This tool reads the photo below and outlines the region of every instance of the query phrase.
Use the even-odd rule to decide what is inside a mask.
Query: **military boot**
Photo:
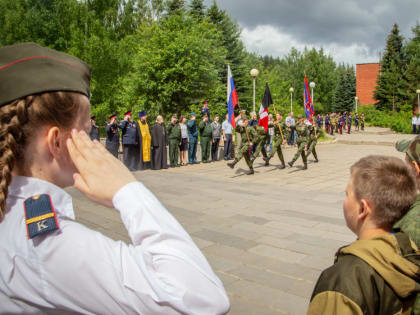
[[[316,157],[315,156],[315,161],[313,162],[318,163],[319,161],[317,157]]]
[[[252,167],[249,172],[248,171],[247,175],[253,175],[254,173],[254,171]]]
[[[290,161],[289,163],[288,161],[288,165],[291,167],[293,167],[294,161]]]
[[[237,162],[235,159],[233,162],[227,163],[227,167],[228,166],[233,169],[235,165]]]
[[[282,164],[280,167],[280,169],[284,169],[285,168],[285,164],[283,161]]]
[[[305,170],[307,169],[307,163],[304,163],[304,165],[302,169]]]

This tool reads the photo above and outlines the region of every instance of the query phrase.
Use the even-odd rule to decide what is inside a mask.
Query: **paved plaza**
[[[366,132],[350,135],[338,136],[335,143],[317,145],[317,150],[320,162],[316,163],[309,157],[308,170],[301,170],[302,161],[298,160],[293,168],[279,169],[280,162],[276,156],[270,161],[272,165],[265,167],[261,158],[256,160],[254,176],[246,176],[247,166],[242,160],[233,171],[227,167],[225,161],[175,168],[166,170],[135,172],[136,178],[147,186],[179,221],[190,234],[224,284],[231,301],[231,314],[305,314],[315,282],[321,270],[331,265],[337,248],[355,240],[355,236],[347,229],[342,212],[344,191],[349,178],[349,167],[360,158],[372,154],[381,154],[403,157],[392,145],[396,140],[414,137],[410,135],[397,135],[378,128],[368,128]],[[98,206],[89,201],[74,189],[68,189],[74,198],[77,221],[103,233],[114,240],[130,241],[117,211]],[[286,162],[290,160],[295,152],[294,148],[284,150]]]

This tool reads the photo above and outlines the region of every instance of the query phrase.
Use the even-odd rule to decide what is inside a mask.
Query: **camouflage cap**
[[[78,92],[90,97],[90,67],[85,63],[76,57],[31,43],[24,43],[0,48],[0,106],[7,104],[17,99],[30,95],[46,92],[61,91]]]
[[[415,161],[420,163],[420,136],[416,136],[414,139],[410,140],[402,140],[397,142],[395,146],[398,151],[400,152],[404,152],[409,156],[412,161]]]

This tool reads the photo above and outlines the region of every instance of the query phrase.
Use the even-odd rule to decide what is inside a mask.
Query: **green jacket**
[[[200,137],[208,137],[212,138],[212,131],[211,124],[212,123],[208,122],[201,121],[199,125]]]
[[[279,122],[269,122],[268,126],[270,127],[268,128],[274,128],[274,134],[276,138],[281,138],[281,135],[279,125],[280,125],[284,140],[287,140],[289,136],[289,129],[283,120]]]
[[[420,253],[406,233],[398,232],[394,234],[379,235],[369,239],[358,240],[347,246],[342,248],[337,252],[334,265],[323,271],[318,280],[313,293],[307,314],[312,315],[326,314],[347,315],[379,315],[411,314],[412,308],[416,294],[420,291],[420,267]]]
[[[269,136],[267,132],[265,131],[264,127],[260,126],[254,126],[255,130],[257,135],[256,142],[265,141]]]
[[[305,125],[301,125],[297,124],[295,128],[296,131],[298,136],[297,142],[299,143],[304,142],[308,142],[308,127]]]
[[[181,129],[178,123],[175,124],[169,123],[167,127],[167,132],[169,141],[170,140],[176,140],[181,141]]]
[[[257,139],[257,133],[254,127],[247,126],[246,129],[238,124],[235,129],[236,132],[240,133],[242,141],[241,142],[241,146],[246,144],[247,146],[248,144],[248,140],[247,133],[249,137],[249,140],[253,143],[255,143]]]
[[[321,131],[316,125],[315,127],[311,125],[312,126],[308,126],[309,134],[308,139],[310,142],[315,141],[321,136]]]
[[[409,236],[414,242],[419,249],[420,247],[420,194],[418,194],[416,200],[407,213],[399,222],[397,222],[394,228],[398,228],[409,235]],[[420,314],[420,294],[416,299],[414,307],[414,314]]]

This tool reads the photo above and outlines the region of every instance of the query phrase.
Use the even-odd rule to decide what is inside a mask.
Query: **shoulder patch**
[[[59,229],[59,225],[56,216],[55,212],[50,196],[46,194],[41,195],[33,196],[29,198],[24,201],[25,217],[25,223],[26,223],[28,239],[34,238],[36,236],[53,231]]]

